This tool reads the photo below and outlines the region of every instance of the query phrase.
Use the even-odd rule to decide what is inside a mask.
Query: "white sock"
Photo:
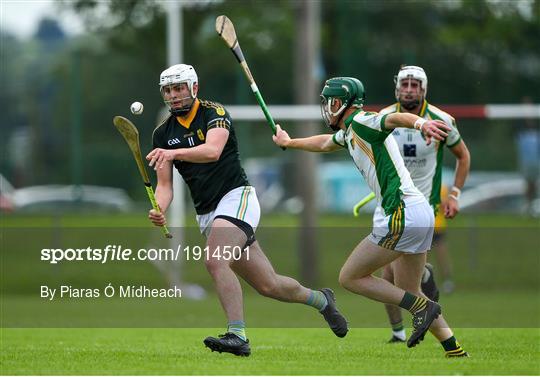
[[[405,340],[406,338],[406,334],[405,329],[401,329],[403,330],[395,331],[393,330],[392,332],[394,336],[402,340]]]
[[[424,266],[424,270],[422,275],[422,279],[421,279],[423,284],[427,282],[431,275],[430,271],[426,268]]]

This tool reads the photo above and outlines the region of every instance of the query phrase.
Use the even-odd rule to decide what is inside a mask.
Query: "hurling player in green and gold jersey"
[[[441,343],[448,357],[468,356],[460,346],[442,315],[440,305],[428,299],[420,290],[420,282],[426,259],[426,254],[431,246],[434,222],[433,210],[423,195],[415,186],[401,156],[396,141],[391,135],[395,128],[416,129],[422,132],[428,143],[447,137],[448,126],[439,120],[425,120],[416,115],[399,113],[385,114],[363,111],[365,95],[363,84],[354,77],[336,77],[326,81],[321,94],[321,109],[325,123],[336,133],[291,139],[287,133],[278,126],[273,140],[278,146],[317,152],[329,152],[346,149],[360,172],[375,195],[378,203],[374,216],[372,232],[357,245],[340,271],[339,282],[344,288],[373,300],[398,306],[412,313],[414,330],[407,342],[408,347],[413,347],[423,340],[425,334],[429,329]],[[373,275],[376,271],[394,261],[395,285]]]
[[[423,134],[413,129],[396,129],[391,133],[397,143],[401,155],[415,185],[422,193],[434,210],[435,218],[435,229],[433,241],[433,247],[443,279],[443,291],[449,293],[453,285],[451,278],[451,267],[445,239],[445,218],[455,218],[459,211],[459,197],[469,171],[470,163],[470,154],[457,128],[455,119],[450,115],[429,103],[426,98],[428,86],[428,78],[423,68],[416,66],[402,66],[395,78],[395,95],[397,102],[381,110],[380,114],[403,113],[409,113],[417,115],[426,120],[437,119],[443,121],[449,128],[447,135],[443,140],[436,140],[430,144],[426,144]],[[442,187],[442,175],[443,153],[445,149],[449,149],[456,159],[456,167],[453,186],[450,191],[449,195],[444,195],[444,201],[441,201]],[[392,328],[392,337],[390,342],[404,342],[406,338],[405,330],[403,326],[400,308],[390,305],[385,305]],[[438,301],[438,290],[435,285],[431,265],[427,264],[422,281],[422,290],[431,299]],[[394,282],[392,263],[383,270],[383,278],[389,281]]]
[[[198,78],[193,66],[177,63],[161,73],[159,86],[162,96],[171,113],[153,132],[153,150],[147,155],[147,159],[157,172],[156,198],[162,213],[150,209],[149,218],[157,227],[166,223],[165,214],[173,198],[172,181],[173,165],[189,187],[195,208],[200,229],[207,239],[207,248],[204,260],[206,267],[214,282],[219,299],[228,321],[226,334],[216,337],[207,337],[203,343],[213,351],[227,352],[240,356],[248,356],[251,352],[245,329],[242,289],[237,275],[241,277],[261,294],[281,301],[307,304],[319,310],[334,333],[339,337],[344,337],[348,331],[347,322],[337,309],[333,292],[329,289],[313,290],[302,286],[295,279],[277,274],[255,239],[255,233],[260,217],[260,208],[254,187],[250,185],[240,162],[238,144],[229,114],[222,105],[198,98]]]

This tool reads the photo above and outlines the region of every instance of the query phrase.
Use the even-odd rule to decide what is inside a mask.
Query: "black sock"
[[[425,308],[427,304],[427,300],[423,298],[414,295],[406,291],[399,305],[400,307],[407,310],[413,314]]]
[[[446,352],[447,354],[458,355],[464,354],[465,352],[457,341],[455,337],[451,335],[451,337],[441,342],[441,344]]]

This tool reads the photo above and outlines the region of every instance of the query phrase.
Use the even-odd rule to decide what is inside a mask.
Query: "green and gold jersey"
[[[431,144],[427,145],[424,137],[421,132],[413,129],[395,129],[392,134],[396,141],[407,168],[415,185],[422,193],[431,205],[435,207],[440,204],[441,199],[440,195],[441,189],[444,144],[450,148],[458,144],[461,140],[456,124],[455,119],[445,112],[430,104],[425,100],[418,116],[428,120],[442,120],[451,128],[446,138],[442,142],[433,139]],[[387,107],[380,111],[381,114],[387,114],[401,112],[401,108],[399,102]]]
[[[370,188],[375,194],[379,205],[383,208],[386,215],[393,213],[398,207],[404,197],[418,197],[423,200],[422,195],[414,185],[405,166],[397,145],[389,130],[384,127],[386,116],[378,113],[358,110],[345,120],[346,129],[338,131],[333,137],[333,142],[348,150],[355,164]]]
[[[184,148],[191,148],[205,143],[207,131],[213,128],[224,128],[228,130],[230,135],[218,161],[207,163],[195,163],[175,160],[174,165],[188,186],[192,197],[197,214],[205,214],[214,210],[223,196],[233,189],[242,186],[250,185],[240,162],[237,139],[232,124],[230,116],[221,104],[203,100],[196,99],[189,113],[184,117],[170,116],[157,126],[153,133],[153,148],[173,149]]]

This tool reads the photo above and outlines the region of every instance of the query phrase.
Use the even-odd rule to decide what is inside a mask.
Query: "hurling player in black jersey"
[[[203,343],[214,351],[232,353],[239,356],[247,356],[251,353],[245,329],[242,292],[237,275],[241,277],[261,294],[281,301],[307,304],[319,310],[334,333],[339,337],[344,337],[348,331],[347,322],[336,308],[334,294],[330,289],[312,290],[301,285],[292,278],[276,274],[271,264],[255,239],[255,233],[260,217],[260,209],[255,190],[249,183],[240,162],[237,141],[230,116],[221,104],[197,98],[198,88],[198,78],[193,66],[177,63],[161,73],[159,86],[162,96],[171,113],[169,117],[156,127],[153,134],[153,149],[146,157],[157,174],[156,198],[163,214],[150,209],[149,218],[157,227],[166,223],[165,214],[173,198],[172,182],[173,166],[177,169],[189,188],[197,214],[197,220],[201,230],[207,239],[208,255],[204,258],[206,267],[214,282],[218,296],[228,321],[226,334],[216,337],[207,337]]]

